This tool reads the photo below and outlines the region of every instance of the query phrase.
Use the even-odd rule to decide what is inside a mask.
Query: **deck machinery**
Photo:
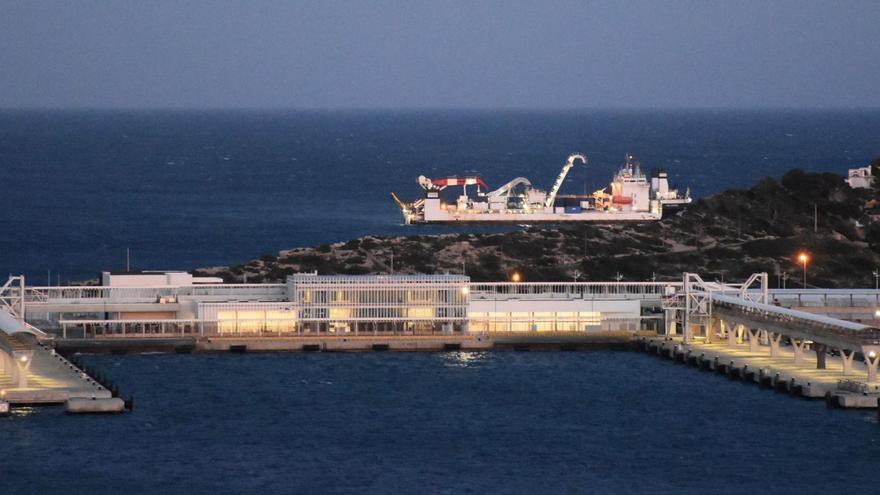
[[[588,195],[560,195],[559,192],[570,170],[579,162],[586,165],[588,160],[584,154],[576,153],[569,156],[549,192],[534,187],[527,178],[518,177],[492,191],[480,177],[447,177],[435,179],[419,176],[418,182],[425,192],[424,197],[410,203],[402,201],[394,192],[390,194],[400,208],[407,224],[442,223],[515,223],[520,224],[574,222],[655,221],[661,219],[664,208],[683,206],[691,202],[689,190],[682,194],[669,187],[666,171],[656,171],[649,181],[631,155],[626,155],[624,164],[614,177],[609,187],[598,190]],[[439,193],[450,186],[462,186],[462,193],[454,203],[443,202]],[[475,195],[468,195],[468,186],[475,186]]]

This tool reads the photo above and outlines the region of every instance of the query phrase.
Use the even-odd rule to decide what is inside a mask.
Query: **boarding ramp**
[[[747,341],[751,350],[756,351],[764,346],[769,347],[770,356],[780,355],[780,344],[790,343],[796,365],[804,362],[805,352],[810,349],[815,351],[817,356],[816,367],[824,370],[827,354],[832,351],[841,355],[844,375],[851,374],[853,358],[857,355],[862,356],[866,364],[868,383],[878,383],[877,369],[880,358],[880,329],[873,326],[770,304],[771,294],[767,287],[767,273],[755,274],[744,284],[727,284],[703,281],[697,274],[684,273],[681,291],[665,301],[665,306],[679,327],[685,345],[699,339],[709,343],[716,337],[727,338],[731,343]]]
[[[773,289],[769,291],[771,304],[810,313],[823,315],[845,320],[854,321],[874,326],[880,326],[880,290],[874,289]]]
[[[862,324],[768,304],[745,300],[740,298],[722,294],[712,295],[714,314],[724,317],[750,327],[774,331],[798,339],[821,343],[837,349],[854,350],[861,350],[863,346],[871,346],[880,345],[880,329]]]

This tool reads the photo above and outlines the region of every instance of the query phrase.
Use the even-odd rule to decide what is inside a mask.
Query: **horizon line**
[[[567,107],[545,106],[500,106],[496,107],[482,106],[394,106],[371,107],[355,106],[346,107],[288,106],[232,106],[228,107],[210,106],[50,106],[0,106],[0,112],[25,111],[104,111],[137,112],[162,111],[207,112],[219,111],[266,112],[493,112],[579,112],[592,111],[596,112],[659,111],[830,111],[856,111],[869,112],[880,111],[880,106],[753,106],[749,107],[743,106],[577,106]]]

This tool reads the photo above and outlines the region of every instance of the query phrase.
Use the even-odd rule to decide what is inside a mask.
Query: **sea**
[[[57,407],[18,409],[0,423],[0,491],[11,494],[83,493],[168,494],[232,493],[519,494],[581,493],[734,494],[874,493],[880,454],[880,427],[876,414],[826,408],[823,403],[793,398],[644,354],[595,350],[591,352],[381,353],[339,354],[324,353],[89,356],[86,360],[134,398],[134,412],[115,416],[70,416]]]
[[[134,400],[134,412],[116,416],[68,416],[58,407],[21,408],[0,419],[0,494],[71,493],[378,493],[783,493],[872,492],[880,460],[880,426],[876,412],[845,411],[782,395],[637,353],[595,351],[591,352],[194,354],[154,354],[84,357]],[[125,268],[127,251],[132,269],[180,269],[242,262],[283,249],[341,241],[359,236],[459,232],[450,228],[405,226],[389,193],[413,200],[421,194],[415,178],[479,174],[493,188],[521,175],[540,187],[549,188],[570,152],[586,152],[590,164],[573,170],[562,192],[591,191],[605,186],[629,152],[647,169],[666,168],[674,184],[700,198],[730,188],[747,188],[763,177],[779,177],[791,168],[840,173],[880,156],[880,111],[732,110],[519,111],[0,111],[0,273],[25,274],[29,284],[62,284]]]
[[[493,189],[520,175],[549,190],[570,152],[587,153],[589,165],[575,167],[561,190],[565,193],[589,192],[606,186],[629,152],[647,169],[667,169],[673,184],[698,198],[727,189],[749,187],[764,176],[779,177],[791,168],[840,173],[880,156],[880,110],[819,111],[815,110],[552,111],[0,111],[0,274],[25,274],[30,285],[62,284],[98,276],[99,271],[126,269],[179,270],[240,263],[284,249],[341,241],[364,235],[397,235],[463,231],[447,227],[406,226],[390,192],[410,201],[421,196],[418,176],[480,175]]]

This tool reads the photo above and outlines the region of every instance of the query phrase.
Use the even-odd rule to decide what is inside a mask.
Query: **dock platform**
[[[841,357],[826,355],[826,368],[817,369],[815,360],[795,365],[793,351],[789,348],[781,347],[777,357],[771,357],[765,352],[751,352],[748,345],[731,346],[724,342],[713,343],[695,342],[686,344],[679,337],[643,337],[639,343],[639,348],[644,351],[697,367],[703,370],[724,374],[733,379],[737,379],[781,392],[812,399],[825,399],[829,405],[847,408],[877,408],[880,397],[880,386],[868,384],[865,378],[867,371],[864,363],[852,362],[852,374],[844,375]]]
[[[8,350],[0,353],[3,363],[0,363],[0,400],[12,405],[37,404],[61,404],[72,398],[104,399],[112,396],[111,392],[59,354],[43,344],[33,341],[28,337],[18,334],[9,336],[0,331],[0,346]]]

